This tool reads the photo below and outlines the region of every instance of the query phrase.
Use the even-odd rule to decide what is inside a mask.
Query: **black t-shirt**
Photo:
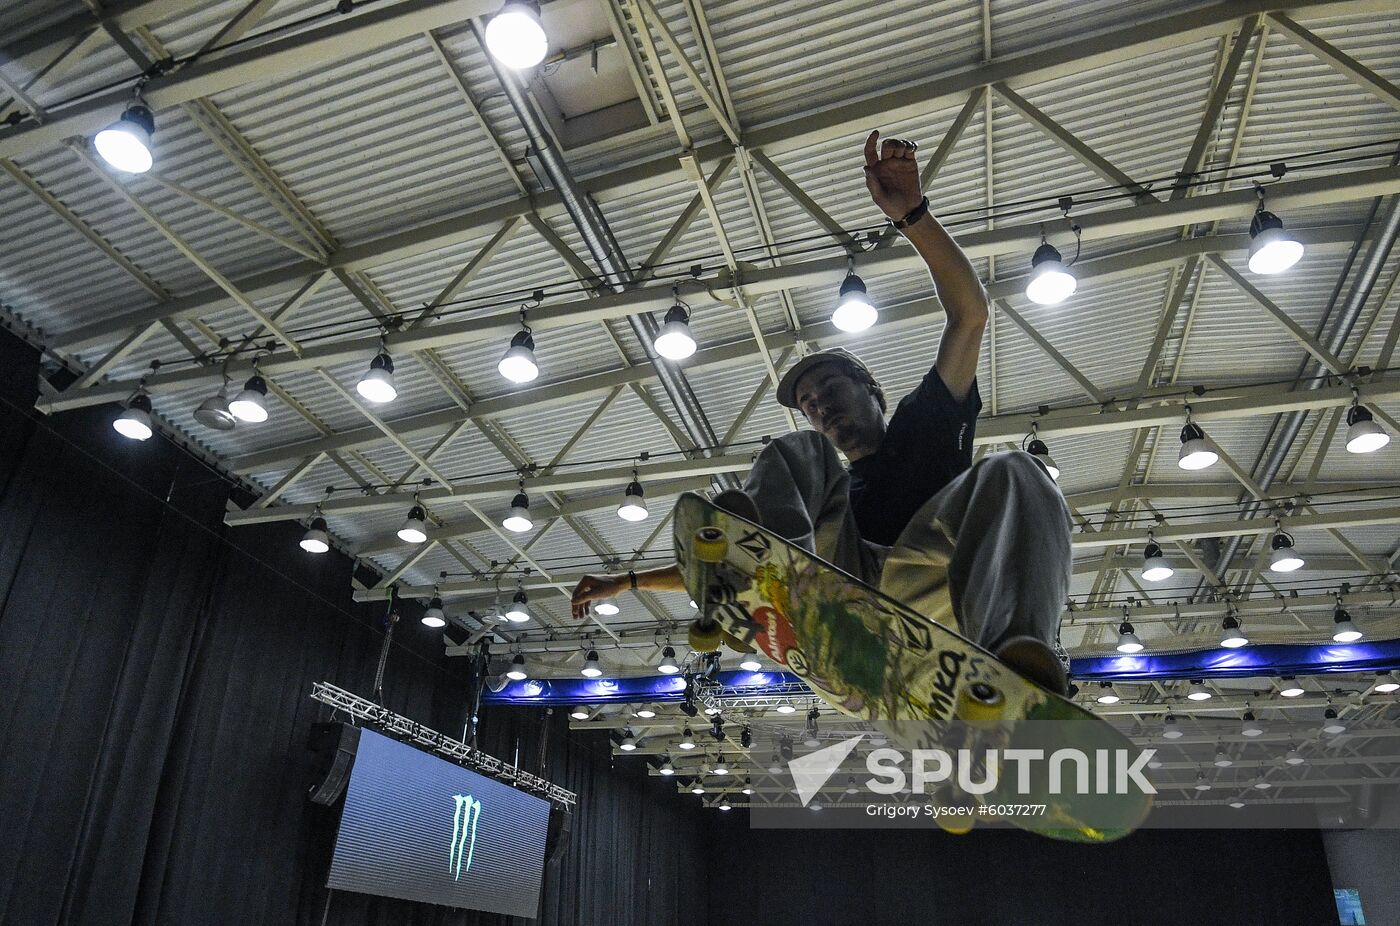
[[[851,477],[850,500],[862,538],[886,546],[892,546],[917,510],[948,483],[971,466],[975,424],[982,405],[975,380],[962,403],[956,400],[933,368],[914,391],[901,400],[887,425],[886,433],[876,453],[852,462],[849,469]]]

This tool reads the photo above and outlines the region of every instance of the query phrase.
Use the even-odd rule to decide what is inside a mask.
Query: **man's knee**
[[[759,454],[759,459],[781,456],[791,464],[799,466],[804,469],[814,468],[819,464],[826,463],[828,457],[839,465],[835,450],[828,439],[818,432],[811,430],[800,430],[783,434],[770,440]]]
[[[973,467],[980,478],[1001,481],[1009,485],[1023,486],[1037,490],[1049,488],[1059,493],[1057,486],[1042,463],[1034,456],[1023,451],[1012,451],[987,455]]]

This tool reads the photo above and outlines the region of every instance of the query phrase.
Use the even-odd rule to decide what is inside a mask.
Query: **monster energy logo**
[[[468,795],[452,795],[455,803],[452,838],[449,849],[449,871],[453,873],[454,880],[459,880],[463,869],[470,870],[474,849],[477,827],[481,811],[481,802]]]

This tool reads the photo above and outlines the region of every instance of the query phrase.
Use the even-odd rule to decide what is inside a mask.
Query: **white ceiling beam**
[[[1038,128],[1065,151],[1108,183],[1133,190],[1144,201],[1156,200],[1144,187],[1042,111],[1004,84],[994,84],[992,90],[1011,109]]]
[[[1326,63],[1341,74],[1391,107],[1400,109],[1400,88],[1357,60],[1321,38],[1282,13],[1274,13],[1269,17],[1275,28],[1287,35],[1299,45]],[[1396,11],[1392,8],[1392,17]]]
[[[0,61],[10,61],[39,53],[58,54],[63,47],[91,35],[104,26],[112,26],[121,31],[129,31],[141,26],[154,23],[188,9],[196,9],[206,5],[207,0],[112,0],[101,4],[101,12],[97,14],[83,8],[82,4],[74,4],[74,13],[65,19],[12,41],[0,48]]]
[[[1127,207],[1079,217],[1085,242],[1178,228],[1185,224],[1222,219],[1249,219],[1257,206],[1257,196],[1250,188],[1174,201]],[[636,288],[585,299],[546,304],[532,311],[530,320],[537,337],[551,329],[664,310],[670,306],[670,285],[652,280]],[[1400,167],[1385,167],[1342,175],[1279,183],[1271,188],[1270,205],[1280,211],[1306,208],[1400,192]],[[701,276],[700,281],[716,291],[740,286],[754,297],[791,288],[828,286],[834,291],[847,271],[847,259],[845,255],[749,270],[738,277],[723,267]],[[496,312],[467,320],[440,322],[397,337],[398,349],[411,351],[511,337],[518,328],[518,312]],[[269,356],[261,362],[262,369],[282,372],[331,365],[375,353],[378,338],[370,335],[305,349],[300,359],[284,354]],[[1030,254],[1041,239],[1039,222],[963,234],[959,242],[971,259],[1005,253]],[[871,276],[924,267],[912,248],[898,246],[865,254],[861,268]],[[1115,260],[1126,266],[1140,267],[1141,255],[1168,253],[1146,248],[1080,265],[1111,268]],[[992,298],[1020,295],[1024,278],[1008,278],[987,287]],[[1211,250],[1205,242],[1224,240],[1206,238],[1174,242],[1184,256]],[[207,380],[209,372],[194,370],[163,378],[167,386]],[[113,330],[122,332],[162,316],[150,310]],[[232,285],[250,298],[258,292],[255,279],[251,289],[241,281]],[[59,335],[51,341],[55,348],[66,349],[74,342]],[[62,410],[65,406],[61,399],[55,404],[39,406],[44,410]],[[94,390],[85,404],[101,402]]]
[[[364,12],[334,20],[329,24],[277,39],[208,56],[146,83],[143,97],[155,112],[251,83],[265,83],[368,52],[420,33],[497,11],[499,4],[493,0],[406,0],[373,5]],[[130,101],[131,87],[119,87],[51,112],[49,120],[41,124],[26,123],[0,134],[0,158],[26,157],[73,136],[91,135],[111,122]],[[120,32],[130,31],[138,24],[113,20],[109,23]]]
[[[515,392],[475,403],[465,417],[472,419],[497,415],[524,407],[536,408],[552,404],[569,404],[618,386],[643,382],[655,376],[651,363],[643,362],[633,366]],[[1145,249],[1120,258],[1105,258],[1079,263],[1075,270],[1082,283],[1094,279],[1105,281],[1140,270],[1168,266],[1201,249],[1244,246],[1248,237],[1242,235],[1213,239],[1191,239]],[[344,431],[334,435],[289,443],[232,457],[228,464],[238,472],[252,472],[276,463],[298,459],[312,452],[362,447],[376,443],[383,436],[371,427]],[[751,338],[697,351],[684,365],[686,369],[729,366],[750,361],[757,347]],[[939,310],[936,299],[929,298],[881,308],[881,331],[888,334],[926,321],[930,313]],[[860,337],[841,333],[828,322],[791,332],[781,332],[765,336],[771,349],[789,348],[804,339],[837,345]],[[399,434],[439,429],[464,420],[461,408],[454,406],[389,421]],[[72,406],[72,397],[56,393],[45,410],[60,411]],[[1338,244],[1350,244],[1356,232],[1348,227],[1327,233]],[[1314,246],[1320,236],[1306,236]]]
[[[483,501],[502,502],[518,492],[518,478],[479,480],[465,484],[363,497],[337,498],[333,496],[319,505],[326,516],[402,509],[406,511],[417,495],[424,504]],[[635,467],[639,479],[649,483],[700,475],[747,470],[753,460],[749,453],[690,460],[682,459],[661,463],[644,463]],[[634,468],[628,466],[619,482],[619,467],[529,478],[525,479],[527,492],[538,493],[585,489],[616,488],[625,483]],[[312,515],[317,505],[307,504],[274,507],[270,509],[230,511],[225,516],[225,524],[240,526],[298,519]]]
[[[1269,595],[1256,596],[1234,602],[1234,607],[1241,616],[1285,613],[1285,611],[1330,610],[1336,606],[1335,594],[1301,594],[1296,598],[1279,598]],[[1205,601],[1175,604],[1134,606],[1128,609],[1128,620],[1133,621],[1222,618],[1228,609],[1225,601]],[[1078,609],[1065,612],[1065,621],[1075,623],[1119,623],[1123,618],[1123,606]],[[1348,594],[1343,601],[1348,609],[1371,605],[1392,606],[1396,600],[1395,594],[1389,591],[1367,591]]]
[[[859,133],[873,123],[907,120],[965,103],[968,94],[999,81],[1012,89],[1074,75],[1164,49],[1232,33],[1242,16],[1267,11],[1271,5],[1253,0],[1238,0],[1140,23],[981,65],[791,120],[758,127],[745,133],[745,145],[762,148],[771,156]],[[537,209],[549,214],[562,208],[557,194],[548,192],[515,200],[341,250],[331,258],[334,265],[363,269],[479,239],[501,222]],[[334,26],[347,27],[363,22],[380,24],[386,31],[369,39],[370,28],[357,35],[363,44],[352,46],[354,54],[425,28],[423,19],[453,19],[442,11],[450,7],[495,7],[494,0],[422,1],[379,8]],[[675,156],[669,152],[652,160],[582,181],[585,188],[601,202],[649,190],[667,182],[680,182]],[[115,315],[110,325],[88,327],[69,336],[84,339],[138,325],[151,310],[163,316],[201,310],[223,297],[207,291],[149,309]],[[51,139],[25,139],[24,133],[0,133],[0,158],[25,153],[78,131],[95,131],[110,121],[126,99],[124,90],[120,98],[103,103],[81,129],[70,127]],[[269,79],[322,62],[319,58],[300,65],[293,54],[253,64],[262,76],[234,74],[238,80]],[[1385,0],[1342,1],[1295,4],[1292,10],[1324,10],[1330,13],[1381,11],[1387,7]],[[264,286],[275,286],[286,271],[295,279],[315,269],[303,266],[270,272],[240,282],[240,288],[255,294]],[[702,164],[733,154],[727,142],[699,147],[692,152]],[[160,86],[172,92],[195,66],[162,79]],[[319,29],[263,47],[267,49],[302,39],[311,44]],[[169,94],[173,103],[191,98],[183,91]],[[66,339],[56,347],[72,347],[81,342]],[[332,48],[343,48],[333,37],[326,40]],[[197,97],[216,91],[202,86]],[[159,95],[152,105],[167,105]]]

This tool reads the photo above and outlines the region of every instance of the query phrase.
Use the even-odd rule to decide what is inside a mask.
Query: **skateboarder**
[[[873,200],[927,264],[946,320],[933,367],[886,421],[886,394],[868,367],[850,351],[835,347],[803,357],[782,378],[776,391],[779,403],[801,411],[814,429],[780,436],[761,452],[742,489],[720,493],[715,504],[759,523],[990,650],[1022,674],[1059,693],[1068,687],[1064,668],[1054,649],[1071,570],[1068,510],[1058,488],[1038,460],[1025,452],[994,453],[972,466],[972,441],[981,403],[976,381],[981,339],[989,316],[988,297],[968,258],[933,215],[921,191],[914,142],[880,138],[877,130],[865,140],[865,180]],[[583,577],[572,594],[574,618],[586,617],[590,602],[611,598],[630,588],[684,591],[678,568],[671,566],[641,572]]]

